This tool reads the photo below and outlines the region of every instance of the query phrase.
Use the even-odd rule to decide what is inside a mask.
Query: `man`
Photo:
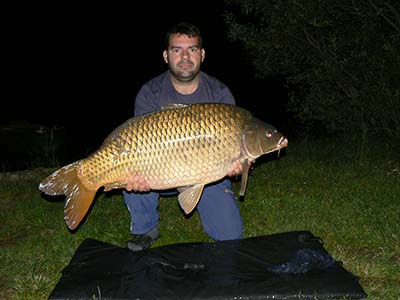
[[[165,105],[173,103],[188,104],[204,102],[211,102],[235,104],[234,98],[228,87],[215,78],[208,75],[200,70],[201,64],[205,58],[205,51],[202,47],[202,38],[199,30],[196,26],[186,23],[180,23],[173,26],[167,31],[165,43],[166,47],[163,53],[164,61],[168,64],[169,70],[152,79],[142,86],[135,100],[135,116],[158,110]],[[242,237],[243,226],[237,201],[233,194],[230,179],[225,179],[205,187],[197,208],[204,230],[209,236],[218,241],[238,239]],[[131,215],[131,232],[132,236],[127,245],[133,252],[150,247],[152,242],[159,237],[157,205],[158,207],[159,192],[150,190],[151,188],[145,179],[137,176],[131,179],[123,193],[125,203]],[[238,160],[232,165],[232,169],[227,175],[232,176],[242,173],[241,165]]]

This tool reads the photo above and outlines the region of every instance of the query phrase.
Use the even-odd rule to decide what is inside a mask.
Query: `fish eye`
[[[271,131],[267,131],[266,133],[266,137],[269,138],[273,137],[272,136],[272,135]]]

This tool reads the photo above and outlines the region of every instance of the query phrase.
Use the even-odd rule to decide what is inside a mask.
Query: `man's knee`
[[[224,224],[224,223],[220,224],[215,230],[209,233],[208,233],[214,240],[218,241],[231,240],[235,240],[242,239],[243,235],[243,224],[241,218],[239,219],[241,220],[236,220],[235,222],[231,223],[229,222]]]
[[[237,200],[234,195],[229,181],[223,181],[218,184],[210,186],[204,190],[202,198],[199,203],[198,209],[204,230],[209,236],[218,241],[241,239],[243,234],[243,225]]]

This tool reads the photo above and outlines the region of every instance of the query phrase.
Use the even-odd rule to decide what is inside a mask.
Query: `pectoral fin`
[[[178,200],[180,205],[186,214],[189,214],[196,206],[201,196],[202,192],[204,188],[204,184],[199,184],[197,185],[196,185],[185,188],[178,189],[180,193],[178,197]]]
[[[241,177],[241,188],[239,194],[240,196],[244,196],[247,184],[249,171],[250,170],[250,166],[248,162],[248,159],[246,159],[242,161],[242,163],[243,169]]]

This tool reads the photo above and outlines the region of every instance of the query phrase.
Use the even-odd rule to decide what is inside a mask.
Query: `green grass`
[[[400,299],[400,164],[383,151],[378,153],[371,151],[367,160],[357,161],[355,151],[341,143],[315,141],[291,145],[278,160],[275,154],[258,159],[250,176],[244,201],[239,201],[245,225],[245,237],[257,236],[296,230],[308,230],[323,239],[326,249],[338,260],[342,261],[345,268],[360,278],[360,282],[371,300]],[[0,257],[1,261],[0,278],[0,299],[9,300],[42,300],[47,298],[60,278],[62,269],[67,265],[80,243],[87,238],[93,238],[124,247],[129,235],[129,217],[120,192],[99,193],[94,205],[82,226],[73,234],[68,231],[63,220],[63,198],[43,197],[37,189],[38,183],[52,170],[38,169],[28,179],[12,180],[10,176],[4,176],[0,183]],[[153,246],[184,242],[211,241],[203,231],[197,213],[187,219],[179,209],[176,197],[161,199],[159,208],[161,237]],[[238,193],[240,182],[234,181],[234,190]]]

